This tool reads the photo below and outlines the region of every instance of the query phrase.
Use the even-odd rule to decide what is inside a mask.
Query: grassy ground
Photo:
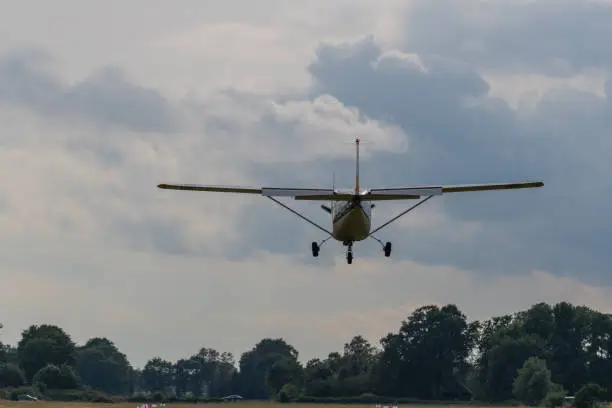
[[[113,404],[91,403],[67,402],[39,402],[23,401],[19,402],[7,401],[0,401],[0,408],[135,408],[143,403],[121,403]],[[285,404],[278,404],[259,402],[244,402],[242,403],[214,403],[200,404],[168,403],[165,405],[169,408],[272,408],[273,405],[276,408],[281,408]],[[375,404],[352,405],[344,404],[290,404],[288,408],[374,408]],[[433,405],[427,408],[435,408]]]
[[[122,403],[112,404],[68,402],[36,402],[24,401],[20,402],[4,401],[0,401],[0,408],[135,408],[142,403]],[[221,403],[217,404],[213,403],[201,404],[169,403],[165,405],[170,408],[273,408],[271,407],[280,408],[285,404],[277,404],[261,402],[242,402],[240,403]],[[291,404],[286,408],[374,408],[376,404],[363,404],[359,405],[339,404]],[[432,405],[426,408],[441,408]],[[407,406],[400,404],[400,408]],[[453,408],[462,408],[458,405]],[[416,405],[411,408],[418,408]]]
[[[363,404],[359,405],[339,404],[290,404],[290,405],[261,402],[240,402],[236,403],[208,403],[204,404],[182,403],[166,403],[166,407],[171,408],[281,408],[285,406],[288,408],[375,408],[375,404]],[[144,403],[121,403],[111,404],[95,403],[73,402],[45,402],[39,401],[35,402],[29,401],[22,401],[18,402],[8,401],[0,401],[0,408],[135,408]],[[439,407],[429,406],[426,408],[437,408]],[[459,406],[454,408],[460,408]]]

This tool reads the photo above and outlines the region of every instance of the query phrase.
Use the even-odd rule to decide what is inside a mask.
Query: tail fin
[[[356,144],[356,170],[355,189],[355,194],[359,194],[360,190],[359,185],[359,147],[360,141],[357,137],[355,142]]]

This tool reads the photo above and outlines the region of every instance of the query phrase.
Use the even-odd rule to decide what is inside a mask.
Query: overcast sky
[[[609,39],[612,34],[612,3],[608,1],[470,1],[346,0],[297,2],[266,0],[95,1],[59,0],[52,2],[0,0],[0,245],[0,340],[14,344],[29,324],[51,323],[63,327],[80,345],[93,336],[110,337],[138,368],[155,355],[175,361],[208,346],[238,357],[263,337],[283,337],[298,349],[303,360],[337,351],[357,333],[376,343],[420,305],[455,303],[473,320],[527,308],[534,303],[566,300],[612,313],[611,260],[612,89]],[[329,187],[335,171],[337,186],[353,186],[354,136],[363,137],[362,187],[544,180],[546,187],[533,190],[453,194],[437,197],[379,233],[381,240],[394,242],[392,258],[386,258],[374,240],[355,244],[355,262],[347,266],[342,245],[328,240],[316,260],[310,254],[310,241],[326,238],[318,230],[262,197],[157,190],[158,182]],[[401,211],[405,203],[382,204],[374,210],[375,226]],[[290,203],[326,226],[330,220],[317,203]]]

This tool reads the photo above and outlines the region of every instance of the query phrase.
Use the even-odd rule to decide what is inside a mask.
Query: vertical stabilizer
[[[359,183],[359,146],[360,142],[359,138],[356,138],[356,170],[355,189],[355,194],[359,194],[360,190]]]
[[[335,194],[335,170],[332,174],[332,189]]]

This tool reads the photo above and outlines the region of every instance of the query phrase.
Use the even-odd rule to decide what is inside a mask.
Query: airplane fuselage
[[[347,201],[335,201],[331,203],[332,231],[332,236],[337,240],[345,243],[364,240],[368,237],[371,227],[372,204],[368,201],[362,201],[356,197],[355,199]]]

